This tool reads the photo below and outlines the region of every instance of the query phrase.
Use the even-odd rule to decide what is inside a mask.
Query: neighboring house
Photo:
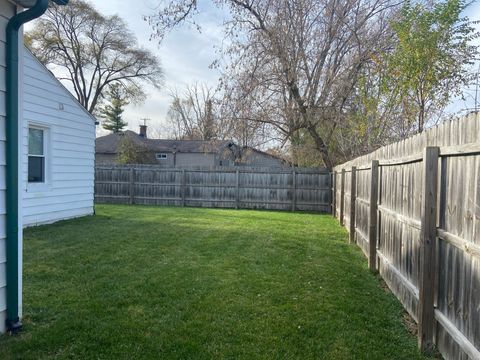
[[[46,3],[35,0],[0,0],[0,226],[0,333],[8,330],[17,331],[22,313],[22,226],[44,223],[93,213],[94,159],[95,120],[35,57],[23,47],[22,30],[17,33],[15,25],[8,38],[7,23],[17,14],[24,12],[23,6],[28,8],[29,16],[14,17],[19,21],[40,16]],[[18,48],[18,61],[16,56],[7,57],[7,41],[12,49]],[[6,148],[15,149],[18,141],[18,157]],[[64,6],[69,0],[52,0]],[[7,123],[19,126],[10,126],[7,130]],[[16,55],[12,50],[9,54]]]
[[[151,139],[146,137],[146,127],[142,124],[139,134],[129,130],[100,137],[96,139],[95,159],[97,165],[117,164],[118,154],[123,142],[127,141],[134,145],[140,152],[144,153],[145,162],[171,168],[176,167],[198,167],[242,166],[259,167],[284,167],[289,166],[283,159],[249,147],[240,147],[231,141],[209,140],[175,140]]]
[[[240,155],[238,160],[237,158],[236,165],[239,166],[266,167],[292,167],[285,160],[279,157],[259,150],[254,148],[248,147],[242,147]]]

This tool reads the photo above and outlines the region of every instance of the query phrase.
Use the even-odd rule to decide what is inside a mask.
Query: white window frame
[[[50,180],[50,161],[51,157],[50,146],[50,127],[46,126],[42,124],[29,123],[26,130],[27,132],[27,142],[26,146],[27,160],[26,172],[27,192],[42,192],[50,190],[51,181]],[[28,162],[30,156],[41,157],[37,155],[29,155],[29,128],[41,130],[43,131],[43,141],[44,177],[43,182],[28,182]]]
[[[168,156],[168,154],[166,153],[156,153],[155,156],[156,160],[164,161],[167,160]]]

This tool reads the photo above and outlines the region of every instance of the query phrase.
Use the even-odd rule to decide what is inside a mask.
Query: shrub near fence
[[[444,123],[401,142],[395,143],[336,167],[333,174],[333,213],[349,231],[351,242],[355,242],[368,257],[370,268],[380,273],[392,291],[419,325],[419,345],[422,350],[429,350],[434,343],[446,359],[480,359],[480,116],[473,114],[461,119]]]
[[[133,165],[131,166],[97,166],[95,170],[95,202],[100,203],[112,203],[181,206],[192,206],[222,208],[264,209],[281,210],[298,210],[330,212],[331,196],[331,174],[326,170],[294,168],[290,169],[265,169],[240,167],[234,168],[198,169],[167,169],[156,166],[147,166]]]

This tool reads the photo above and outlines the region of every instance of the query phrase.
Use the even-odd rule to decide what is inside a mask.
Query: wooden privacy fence
[[[369,267],[374,271],[378,270],[392,291],[419,325],[418,337],[420,349],[428,351],[434,343],[446,359],[480,359],[480,116],[473,114],[461,119],[444,123],[406,140],[382,148],[372,153],[336,167],[333,174],[333,213],[349,231],[350,241],[357,243],[369,259]]]
[[[213,169],[167,169],[156,166],[97,166],[95,170],[95,202],[100,203],[111,203],[157,205],[210,207],[217,208],[228,208],[290,210],[294,211],[298,210],[330,212],[331,196],[331,176],[328,171],[296,168],[290,169],[221,168]]]

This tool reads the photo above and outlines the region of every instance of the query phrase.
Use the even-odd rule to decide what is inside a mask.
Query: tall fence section
[[[336,167],[333,173],[333,185],[332,212],[349,231],[350,241],[357,244],[367,256],[370,269],[379,272],[395,295],[418,324],[419,347],[425,351],[436,345],[445,359],[480,359],[480,116],[473,114],[461,119],[444,123],[401,142],[395,143]]]
[[[331,203],[331,176],[328,171],[296,168],[288,169],[227,168],[207,169],[168,169],[152,166],[97,166],[95,170],[95,203],[109,203],[207,207],[220,208],[259,209],[330,212]]]

